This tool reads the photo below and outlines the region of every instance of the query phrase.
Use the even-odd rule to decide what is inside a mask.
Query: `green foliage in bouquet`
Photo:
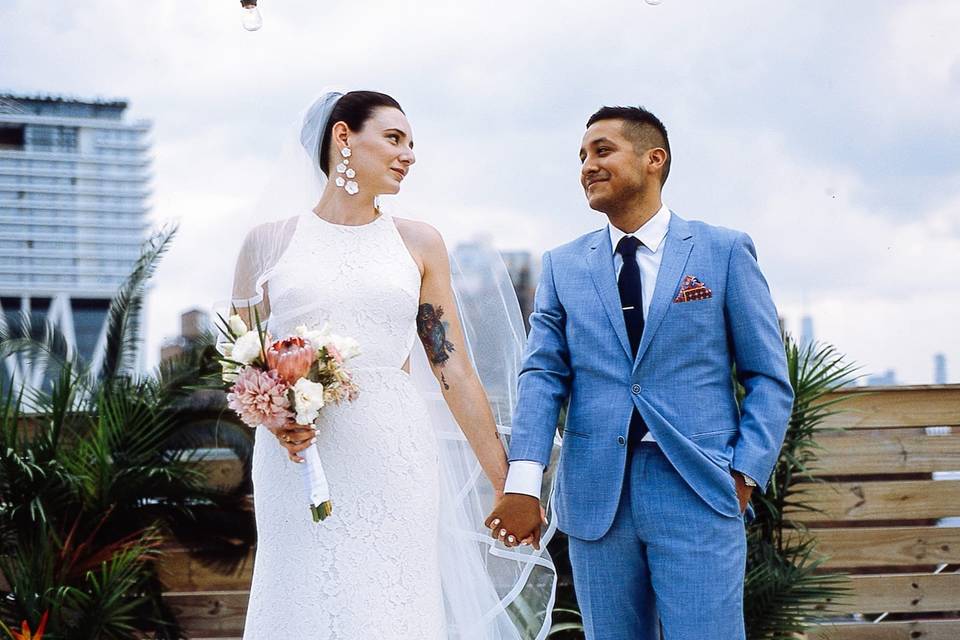
[[[233,488],[209,488],[199,467],[205,448],[230,447],[244,463],[249,459],[253,444],[247,428],[231,423],[197,422],[188,410],[192,386],[217,369],[212,345],[204,344],[166,362],[153,374],[142,378],[133,369],[136,347],[140,340],[139,318],[147,283],[176,232],[176,227],[159,231],[148,240],[134,269],[113,299],[108,313],[105,346],[97,370],[70,349],[58,327],[22,315],[18,326],[0,325],[0,358],[11,356],[43,364],[56,373],[49,385],[40,389],[0,389],[0,597],[0,619],[14,629],[26,621],[32,630],[47,615],[45,640],[142,638],[136,633],[148,629],[163,639],[183,637],[172,611],[165,605],[156,562],[166,544],[204,552],[199,561],[225,571],[235,570],[251,548],[255,535],[252,517],[245,503],[250,477]]]

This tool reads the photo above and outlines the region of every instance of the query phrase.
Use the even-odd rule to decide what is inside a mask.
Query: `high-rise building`
[[[485,385],[485,389],[498,421],[502,411],[511,411],[515,397],[515,387],[503,374],[503,359],[490,348],[520,344],[524,339],[524,327],[513,321],[521,312],[509,290],[517,290],[516,281],[512,281],[510,269],[505,273],[500,261],[513,262],[515,267],[522,262],[517,256],[509,258],[498,253],[486,239],[481,238],[471,242],[460,243],[450,252],[453,280],[456,286],[466,340],[478,354],[496,357],[478,357],[473,361]],[[506,304],[507,317],[501,313]]]
[[[42,321],[48,318],[62,329],[69,345],[97,370],[110,301],[135,264],[148,228],[150,122],[126,120],[127,102],[119,100],[80,100],[62,97],[0,94],[0,322],[15,322],[23,311]],[[41,386],[49,374],[22,358],[10,357],[0,363],[0,385]],[[137,359],[143,363],[142,344]]]
[[[191,309],[181,314],[181,332],[178,336],[165,339],[161,345],[160,362],[179,355],[196,347],[208,338],[214,338],[214,329],[211,323],[209,314],[201,309]]]
[[[866,386],[894,386],[898,384],[895,370],[889,369],[888,371],[867,376],[865,383]]]
[[[937,353],[934,357],[934,384],[942,385],[947,384],[947,370],[946,355],[942,353]]]
[[[814,331],[814,325],[812,316],[804,315],[801,320],[800,348],[805,348],[814,342],[815,338]]]
[[[529,251],[508,251],[501,254],[516,292],[525,326],[529,331],[529,317],[533,310],[535,290],[539,278],[538,265]]]

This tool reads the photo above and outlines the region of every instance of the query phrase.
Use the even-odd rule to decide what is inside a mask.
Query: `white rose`
[[[322,384],[311,381],[305,378],[302,378],[295,383],[293,388],[294,394],[294,403],[296,411],[296,422],[302,425],[311,424],[316,418],[320,409],[324,406],[324,388]]]
[[[230,316],[229,321],[229,327],[232,333],[236,336],[241,336],[247,333],[249,330],[238,313]]]
[[[258,357],[261,352],[261,346],[260,339],[256,331],[250,331],[238,338],[233,345],[232,354],[232,359],[241,363],[248,364]]]
[[[359,343],[352,338],[332,334],[327,338],[327,342],[331,343],[344,359],[347,360],[360,355]]]
[[[295,327],[294,332],[295,335],[305,339],[319,351],[328,340],[328,324],[324,324],[323,328],[317,329],[308,329],[306,325],[302,324]]]

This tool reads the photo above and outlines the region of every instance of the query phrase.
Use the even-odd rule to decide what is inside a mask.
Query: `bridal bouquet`
[[[309,329],[304,324],[296,327],[292,336],[276,340],[261,328],[258,316],[255,328],[249,329],[238,314],[226,320],[218,314],[224,340],[217,345],[223,381],[230,384],[227,397],[229,407],[250,427],[261,425],[273,429],[282,427],[291,421],[304,426],[315,423],[324,405],[356,400],[359,390],[345,365],[346,361],[360,353],[355,340],[330,333],[325,326],[319,330]],[[305,461],[304,479],[310,500],[310,511],[315,522],[325,519],[332,511],[329,487],[316,447],[310,446],[301,453]]]

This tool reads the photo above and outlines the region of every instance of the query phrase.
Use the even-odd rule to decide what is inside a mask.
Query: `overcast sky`
[[[0,3],[0,90],[129,99],[131,118],[153,121],[154,189],[151,217],[157,226],[178,219],[181,232],[156,277],[148,318],[149,364],[156,364],[161,338],[179,333],[179,312],[225,298],[240,238],[256,221],[254,210],[291,122],[327,85],[383,90],[401,101],[413,126],[418,161],[394,206],[438,226],[450,246],[482,233],[499,248],[543,251],[606,223],[587,207],[578,183],[578,147],[586,118],[602,104],[642,104],[659,115],[670,131],[674,160],[663,200],[681,216],[748,231],[754,239],[778,308],[796,334],[804,312],[814,316],[817,338],[830,341],[870,373],[894,368],[901,383],[931,383],[934,353],[946,353],[950,381],[960,382],[960,47],[960,4],[954,0],[862,1],[807,0],[802,2],[664,0],[654,7],[641,0],[477,2],[261,0],[264,28],[253,34],[241,29],[239,2],[234,1],[4,0]]]

